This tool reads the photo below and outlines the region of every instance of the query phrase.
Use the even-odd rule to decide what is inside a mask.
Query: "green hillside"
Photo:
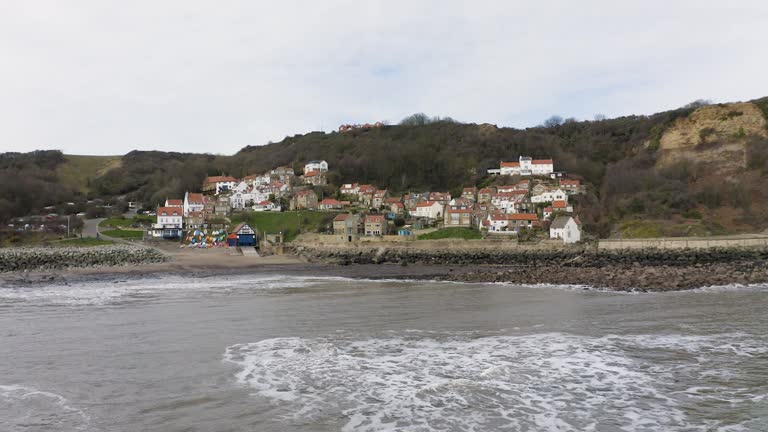
[[[56,172],[59,182],[87,194],[90,190],[91,181],[103,175],[111,169],[119,167],[121,162],[122,156],[98,156],[76,155],[64,155],[65,161],[57,167]]]
[[[447,119],[430,119],[425,116],[413,116],[399,125],[337,133],[316,132],[288,137],[279,142],[261,146],[248,146],[231,156],[153,151],[133,151],[121,157],[64,156],[60,152],[8,153],[0,155],[0,220],[37,211],[47,205],[96,197],[112,198],[122,196],[151,206],[198,189],[206,176],[226,174],[239,177],[286,165],[299,172],[307,160],[324,159],[330,163],[328,191],[344,182],[369,183],[389,189],[392,194],[427,190],[459,193],[463,186],[481,186],[510,180],[486,176],[486,169],[498,167],[499,160],[514,160],[520,155],[555,159],[555,168],[587,183],[587,194],[575,198],[573,204],[587,231],[600,235],[704,235],[727,232],[747,232],[765,229],[768,224],[761,215],[768,214],[768,135],[765,128],[768,111],[768,97],[746,103],[709,105],[700,103],[648,116],[632,116],[596,121],[547,121],[546,125],[525,129],[501,128],[488,124],[466,124]]]

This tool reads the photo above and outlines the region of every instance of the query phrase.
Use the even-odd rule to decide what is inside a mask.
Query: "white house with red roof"
[[[517,234],[517,231],[521,228],[532,228],[539,225],[539,221],[536,214],[522,213],[509,214],[505,213],[494,212],[489,214],[483,225],[490,233],[513,234]]]
[[[164,207],[158,207],[156,213],[157,217],[157,221],[149,231],[150,236],[157,238],[177,238],[181,237],[183,228],[183,207]]]
[[[494,169],[488,170],[489,174],[511,175],[532,176],[540,176],[549,175],[554,172],[554,164],[552,159],[536,159],[526,156],[519,156],[518,162],[506,161],[501,161],[498,170]]]
[[[224,191],[230,190],[232,188],[238,183],[238,179],[230,176],[209,176],[204,180],[203,185],[203,192],[211,193],[217,195]]]
[[[185,216],[192,212],[203,212],[205,205],[204,197],[202,193],[194,193],[186,192],[183,203],[183,211]]]
[[[571,194],[576,193],[579,191],[581,185],[579,180],[573,179],[560,179],[559,184],[560,188]]]
[[[440,203],[436,201],[426,201],[417,204],[413,213],[414,216],[418,218],[425,218],[434,220],[437,219],[441,219],[444,213],[444,206]]]
[[[526,193],[522,191],[514,191],[510,192],[500,192],[491,195],[491,203],[494,209],[506,213],[517,213],[526,201]]]
[[[331,198],[326,198],[318,203],[318,208],[321,210],[336,210],[344,208],[344,202]]]
[[[280,208],[274,203],[267,200],[263,200],[256,203],[252,206],[252,210],[257,212],[272,211],[280,211]]]
[[[530,198],[532,203],[539,203],[559,201],[568,201],[568,196],[565,191],[561,189],[557,189],[553,190],[549,189],[538,195],[534,195]]]
[[[305,177],[308,172],[317,171],[323,173],[328,171],[329,167],[328,163],[324,160],[313,160],[304,165],[304,171]]]
[[[544,208],[543,213],[545,219],[549,219],[553,213],[557,212],[566,213],[572,213],[574,208],[565,201],[560,200],[552,201],[552,205],[548,206]]]
[[[360,185],[356,183],[351,183],[349,184],[343,184],[340,188],[340,192],[341,194],[352,195],[357,195],[359,191],[360,187]]]
[[[184,202],[180,199],[166,199],[164,206],[167,207],[183,207]]]

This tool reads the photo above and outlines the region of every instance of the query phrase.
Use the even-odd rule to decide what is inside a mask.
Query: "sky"
[[[765,0],[732,2],[714,1],[466,1],[334,0],[310,1],[80,0],[72,3],[56,0],[0,1],[0,151],[58,149],[70,154],[123,154],[134,149],[233,154],[246,145],[261,145],[315,130],[334,131],[341,124],[386,121],[393,125],[414,112],[451,117],[460,121],[521,128],[535,126],[551,115],[591,120],[598,113],[613,117],[674,109],[697,99],[727,102],[768,96],[768,4]]]

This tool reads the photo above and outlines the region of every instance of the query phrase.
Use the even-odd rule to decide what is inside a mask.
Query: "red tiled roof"
[[[171,207],[179,206],[183,206],[183,200],[179,199],[167,199],[166,201],[168,206]]]
[[[305,172],[305,177],[311,177],[316,176],[320,174],[320,171],[310,171],[306,173]]]
[[[484,188],[479,190],[479,193],[482,194],[494,193],[494,189],[492,188]]]
[[[532,160],[531,164],[553,164],[553,160],[551,159],[543,159],[539,160]]]
[[[182,210],[177,207],[158,207],[156,214],[159,216],[181,216],[182,214]]]
[[[236,182],[237,180],[236,178],[229,176],[210,176],[205,179],[205,183],[210,183],[229,182]]]
[[[508,167],[510,168],[517,167],[521,166],[519,162],[502,162],[504,161],[500,162],[500,167]]]
[[[516,213],[511,214],[499,213],[495,213],[491,215],[491,219],[496,220],[512,220],[533,221],[538,222],[538,218],[536,214]]]
[[[204,202],[203,194],[201,193],[188,193],[187,196],[187,201],[190,203],[199,204],[203,204]]]
[[[383,223],[384,221],[384,216],[382,215],[369,215],[367,216],[366,217],[366,223]]]
[[[334,221],[343,221],[347,220],[350,215],[348,214],[338,214],[334,219]]]
[[[552,207],[556,209],[563,209],[567,207],[567,203],[563,200],[556,200],[552,202]]]
[[[256,204],[262,206],[267,206],[273,203],[269,202],[271,201],[265,200],[258,203]]]
[[[426,201],[417,204],[417,207],[429,207],[433,206],[436,202],[434,201]]]
[[[304,195],[314,194],[314,191],[311,189],[305,189],[303,190],[297,191],[295,195],[298,196],[306,196]]]
[[[323,199],[319,204],[320,205],[336,205],[340,206],[342,203],[339,201],[335,199],[331,198],[325,198],[327,199]]]

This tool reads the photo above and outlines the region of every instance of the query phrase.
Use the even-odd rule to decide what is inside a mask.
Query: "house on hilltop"
[[[236,178],[229,176],[209,176],[204,180],[202,188],[203,193],[217,195],[232,188],[234,188],[238,181]]]
[[[306,176],[308,172],[317,171],[323,173],[327,172],[329,167],[328,163],[324,160],[313,160],[304,165],[304,175]]]
[[[520,156],[517,162],[500,161],[499,169],[489,169],[487,174],[495,175],[499,174],[504,175],[535,176],[548,176],[554,172],[554,164],[552,159],[536,159],[526,156]]]

